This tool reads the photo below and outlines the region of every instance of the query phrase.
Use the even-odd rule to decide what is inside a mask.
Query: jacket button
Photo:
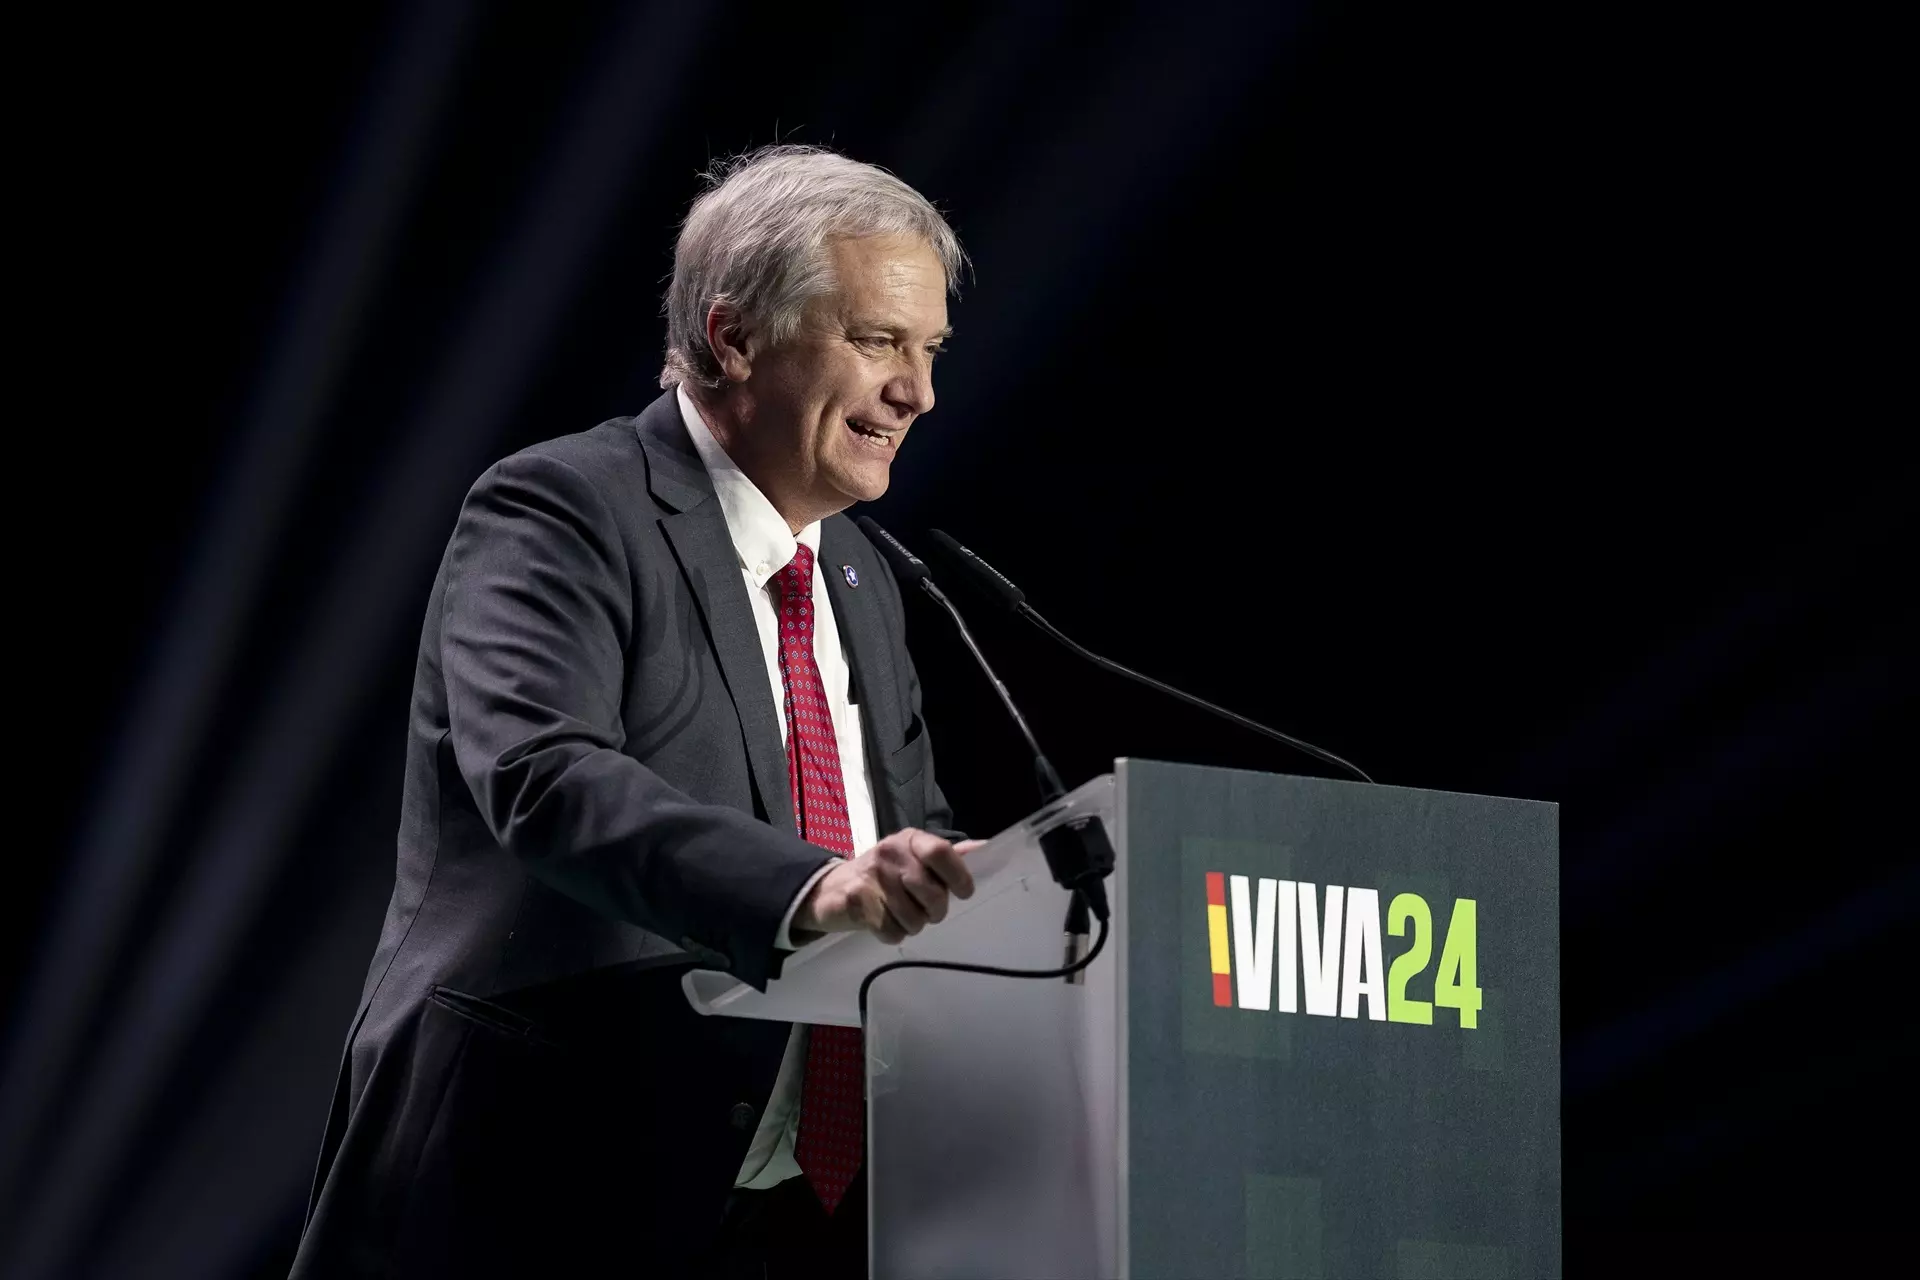
[[[757,1117],[756,1109],[750,1104],[745,1102],[741,1102],[734,1105],[730,1113],[730,1123],[735,1130],[745,1132],[750,1131],[754,1128]]]

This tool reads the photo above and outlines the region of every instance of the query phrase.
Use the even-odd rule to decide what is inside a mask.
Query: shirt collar
[[[804,527],[796,537],[768,498],[738,467],[715,438],[683,385],[675,389],[681,415],[695,448],[711,480],[740,563],[757,588],[792,561],[798,545],[805,544],[818,558],[820,523],[816,521]]]

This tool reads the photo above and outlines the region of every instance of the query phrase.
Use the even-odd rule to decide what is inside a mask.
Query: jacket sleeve
[[[631,573],[612,513],[594,486],[575,469],[554,458],[524,453],[496,465],[470,491],[455,526],[441,620],[441,661],[447,690],[450,740],[462,775],[493,837],[544,883],[604,913],[691,946],[718,951],[733,974],[758,987],[779,971],[776,930],[794,895],[830,855],[735,808],[698,803],[624,752],[623,693],[634,623]]]

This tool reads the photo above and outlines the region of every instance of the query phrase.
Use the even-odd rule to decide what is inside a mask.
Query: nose
[[[932,356],[924,353],[910,358],[909,364],[901,369],[887,384],[883,391],[883,397],[889,405],[910,416],[917,416],[932,411],[935,401],[932,377]]]

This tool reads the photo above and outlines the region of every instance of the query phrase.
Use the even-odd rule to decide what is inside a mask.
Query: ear
[[[723,374],[731,383],[747,382],[751,372],[750,340],[740,313],[730,303],[716,302],[710,306],[705,323],[705,332],[708,343]]]

